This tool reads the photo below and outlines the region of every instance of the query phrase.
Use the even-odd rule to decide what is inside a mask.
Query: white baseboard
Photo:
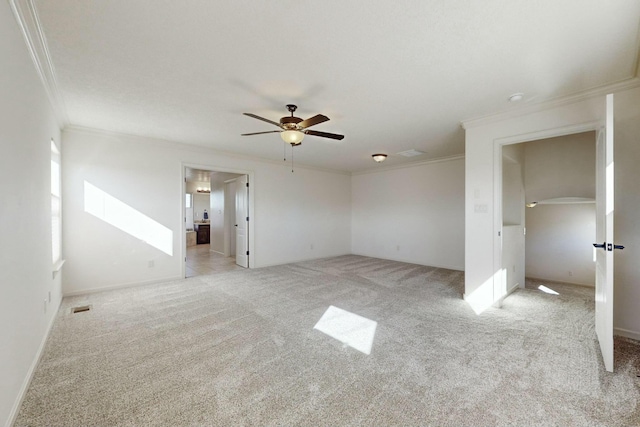
[[[618,335],[624,337],[629,338],[640,341],[640,332],[634,331],[629,330],[621,328],[614,328],[614,335]]]
[[[75,291],[67,292],[63,292],[63,297],[77,296],[113,290],[134,287],[142,286],[161,283],[168,282],[186,279],[181,276],[173,276],[171,277],[161,278],[147,281],[135,282],[113,285],[96,288],[92,288]]]
[[[61,304],[62,299],[61,297],[58,301],[57,307],[48,324],[47,329],[42,339],[36,354],[19,391],[18,395],[10,412],[7,422],[7,426],[12,426],[14,423],[31,382],[35,371],[40,362],[43,352],[54,323],[57,317],[57,314]]]

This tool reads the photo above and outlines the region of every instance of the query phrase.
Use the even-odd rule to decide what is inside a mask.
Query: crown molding
[[[598,87],[572,95],[557,98],[535,104],[524,106],[520,108],[504,112],[497,113],[472,119],[461,121],[462,128],[466,130],[472,128],[489,124],[530,114],[555,108],[566,105],[572,104],[613,93],[640,87],[640,77],[634,77],[623,81]]]
[[[9,0],[13,12],[20,29],[23,35],[37,72],[43,84],[61,129],[69,124],[69,121],[63,97],[56,80],[56,74],[47,44],[33,0]]]
[[[465,159],[465,155],[452,155],[454,156],[449,156],[430,159],[405,163],[383,167],[352,172],[351,175],[353,176],[377,173],[394,170],[400,169],[404,169],[437,163],[452,161],[458,160]]]

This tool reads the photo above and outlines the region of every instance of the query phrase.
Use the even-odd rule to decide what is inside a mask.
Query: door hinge
[[[246,251],[246,255],[248,256],[249,255],[249,251]]]
[[[187,257],[185,257],[185,264],[187,261]]]
[[[249,217],[246,217],[246,221],[248,222],[249,221]]]
[[[247,187],[249,187],[249,183],[247,181],[246,186]]]

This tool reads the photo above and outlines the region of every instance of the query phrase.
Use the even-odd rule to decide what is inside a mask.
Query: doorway
[[[592,244],[595,240],[595,191],[596,178],[595,147],[596,135],[594,131],[585,132],[502,146],[502,270],[504,274],[504,296],[519,288],[535,289],[550,294],[578,294],[595,296],[595,262]]]
[[[248,209],[250,194],[248,184],[250,174],[203,166],[183,165],[184,179],[183,203],[184,225],[184,277],[207,275],[249,267],[248,246],[250,234]],[[243,224],[243,256],[238,258],[236,249],[238,245],[235,216],[237,203],[244,207],[246,220]],[[236,181],[245,182],[244,193],[237,191]]]
[[[567,292],[573,288],[564,285],[577,285],[591,289],[574,289],[576,293],[595,293],[595,263],[592,244],[595,240],[595,190],[596,178],[595,147],[596,135],[594,131],[579,133],[503,146],[502,152],[502,263],[504,294],[508,294],[518,288],[536,289],[549,293],[558,293],[550,284]]]

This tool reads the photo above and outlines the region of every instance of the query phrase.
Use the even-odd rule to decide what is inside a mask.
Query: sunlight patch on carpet
[[[372,347],[377,326],[377,322],[336,307],[330,306],[317,323],[314,328],[363,353],[369,355]]]
[[[554,295],[559,295],[559,293],[543,285],[539,285],[541,286],[538,286],[538,289],[546,293]]]

